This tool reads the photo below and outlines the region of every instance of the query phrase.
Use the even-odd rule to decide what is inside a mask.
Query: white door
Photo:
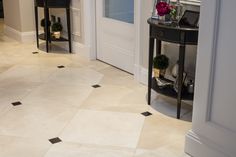
[[[135,0],[96,0],[96,12],[97,34],[97,59],[105,62],[124,70],[133,74],[134,70],[134,63],[135,41],[134,8],[135,4]]]
[[[236,38],[236,22],[234,18],[236,2],[235,0],[203,0],[201,3],[201,11],[199,45],[197,57],[196,88],[194,101],[193,120],[193,126],[192,131],[189,132],[186,139],[186,152],[195,157],[236,157],[236,78],[236,74],[235,70],[236,64],[236,53],[235,49],[236,43],[235,36]]]

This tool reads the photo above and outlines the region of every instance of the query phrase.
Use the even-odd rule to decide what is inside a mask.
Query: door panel
[[[129,72],[133,74],[134,68],[135,35],[134,16],[134,0],[98,0],[96,1],[97,35],[97,57],[98,59],[108,63]]]

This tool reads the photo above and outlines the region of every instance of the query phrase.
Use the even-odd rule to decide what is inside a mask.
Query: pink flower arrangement
[[[162,1],[158,3],[157,2],[156,8],[159,16],[163,16],[170,13],[172,8],[173,7],[166,2],[162,2]]]

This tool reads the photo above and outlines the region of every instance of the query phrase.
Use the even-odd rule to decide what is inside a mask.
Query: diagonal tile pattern
[[[152,96],[152,106],[146,105],[146,97],[147,87],[135,81],[132,75],[126,73],[99,61],[90,61],[76,54],[63,53],[61,50],[47,53],[37,49],[35,43],[31,44],[25,44],[19,43],[3,35],[3,32],[0,30],[0,114],[0,157],[92,157],[163,157],[185,157],[184,152],[184,141],[185,133],[191,128],[191,123],[187,121],[177,120],[170,116],[175,115],[175,100],[166,101],[166,99],[157,95]],[[185,115],[190,115],[187,107],[182,117],[185,119]],[[50,139],[52,143],[58,143],[53,146],[48,140]],[[139,113],[143,113],[149,117],[146,117]],[[14,104],[20,106],[14,108]],[[0,19],[0,26],[3,24]],[[103,88],[92,88],[97,87]]]

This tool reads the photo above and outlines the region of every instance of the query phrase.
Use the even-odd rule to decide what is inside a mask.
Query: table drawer
[[[152,38],[156,38],[163,41],[175,43],[181,43],[181,41],[185,43],[185,44],[189,44],[196,45],[198,41],[198,32],[196,31],[183,31],[175,29],[168,29],[157,27],[152,27],[151,32],[151,36]]]

